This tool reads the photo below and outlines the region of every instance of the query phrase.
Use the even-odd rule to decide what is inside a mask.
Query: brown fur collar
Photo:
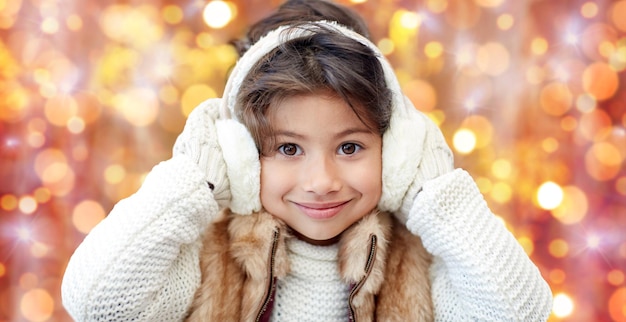
[[[226,211],[220,219],[209,227],[205,233],[200,259],[203,283],[196,293],[188,321],[254,321],[270,289],[270,279],[283,278],[289,273],[289,262],[285,240],[291,238],[288,227],[281,221],[264,211],[249,216],[233,215]],[[414,236],[402,225],[386,213],[374,212],[368,215],[344,232],[339,242],[339,270],[344,281],[356,287],[351,296],[351,302],[356,321],[429,321],[433,319],[428,273],[431,257],[424,249],[419,237]]]

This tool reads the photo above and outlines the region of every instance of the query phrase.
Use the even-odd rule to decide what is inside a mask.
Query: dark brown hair
[[[307,21],[311,22],[324,20],[329,21],[334,21],[351,29],[369,39],[369,31],[365,22],[360,16],[346,7],[338,5],[330,1],[322,0],[289,0],[282,4],[274,13],[252,25],[244,38],[233,42],[240,56],[253,44],[270,31],[284,25],[291,25]]]
[[[306,28],[311,31],[310,35],[284,42],[260,60],[250,71],[239,89],[235,110],[238,117],[251,133],[261,153],[267,153],[269,148],[273,143],[272,129],[267,116],[268,109],[288,97],[305,94],[331,93],[344,100],[361,120],[373,132],[382,135],[389,125],[392,94],[385,82],[383,69],[374,51],[365,45],[349,37],[334,29],[318,24],[296,24],[284,32],[291,32],[299,28]]]

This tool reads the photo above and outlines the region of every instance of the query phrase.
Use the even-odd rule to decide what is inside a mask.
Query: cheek
[[[261,188],[260,186],[261,201],[264,205],[267,199],[268,200],[281,195],[287,190],[287,186],[289,185],[287,171],[280,171],[281,167],[277,166],[276,162],[272,162],[272,160],[265,160],[261,159],[261,174],[260,179]]]

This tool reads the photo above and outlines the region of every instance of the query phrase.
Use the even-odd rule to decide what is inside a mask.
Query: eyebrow
[[[376,133],[373,133],[370,129],[360,128],[353,127],[355,128],[349,128],[342,131],[333,136],[336,138],[340,138],[348,135],[355,134],[359,134],[376,135]],[[286,130],[282,130],[276,131],[274,133],[275,136],[283,136],[300,139],[304,139],[305,136],[292,131]]]

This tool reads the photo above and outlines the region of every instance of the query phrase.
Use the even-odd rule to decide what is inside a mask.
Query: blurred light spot
[[[611,271],[607,273],[607,281],[611,284],[615,286],[618,286],[624,283],[625,279],[624,272],[618,269],[612,269]]]
[[[430,58],[433,59],[441,56],[443,52],[443,46],[440,42],[436,41],[430,41],[425,45],[424,50],[425,55]]]
[[[31,214],[37,210],[38,206],[37,201],[31,196],[23,196],[23,197],[19,199],[19,206],[18,206],[21,212],[25,214]]]
[[[609,59],[609,63],[612,68],[617,71],[620,72],[626,69],[626,40],[624,40],[624,43],[612,53],[610,58]]]
[[[77,31],[81,30],[83,26],[83,22],[81,17],[75,14],[68,16],[66,20],[66,25],[68,29],[73,31]]]
[[[617,41],[618,37],[617,33],[613,27],[603,23],[593,23],[587,26],[581,35],[580,47],[582,51],[589,59],[597,61],[603,60],[603,56],[601,52],[602,43],[614,43]]]
[[[161,39],[163,34],[162,26],[159,23],[161,18],[155,6],[149,5],[144,5],[132,6],[125,4],[115,4],[107,7],[100,14],[100,26],[104,34],[111,39],[136,48],[145,48]]]
[[[82,118],[74,116],[68,120],[66,127],[67,125],[67,127],[70,133],[77,134],[82,133],[85,128],[85,123]]]
[[[208,26],[212,28],[219,29],[225,27],[233,18],[234,14],[232,8],[234,7],[225,2],[226,1],[214,0],[208,3],[205,7],[203,11],[203,17],[204,21]]]
[[[360,4],[360,3],[364,3],[368,0],[350,0],[351,3]]]
[[[0,277],[1,279],[4,275],[5,277],[6,271],[6,267],[3,262],[2,264],[0,261]]]
[[[566,84],[558,82],[552,82],[541,89],[539,101],[542,108],[548,115],[559,116],[564,114],[571,108],[573,100],[572,94]]]
[[[626,196],[626,176],[623,176],[616,180],[615,187],[616,191],[620,194]]]
[[[553,284],[560,284],[564,282],[566,278],[566,274],[563,270],[556,268],[558,269],[552,269],[549,273],[548,277],[552,285]]]
[[[408,11],[402,11],[400,18],[400,23],[403,28],[408,29],[414,29],[418,28],[421,24],[423,19],[421,15],[417,13]]]
[[[553,303],[553,312],[556,317],[561,318],[567,317],[571,315],[574,309],[574,304],[570,296],[564,293],[559,293],[554,296]]]
[[[586,2],[581,6],[581,10],[580,11],[582,16],[586,18],[591,18],[595,17],[598,13],[598,7],[596,3],[592,2]]]
[[[621,168],[622,157],[619,150],[613,145],[607,142],[600,142],[592,145],[592,146],[585,154],[585,168],[590,176],[599,181],[607,181],[616,177]]]
[[[492,181],[485,177],[477,177],[475,181],[481,193],[486,194],[487,194],[492,190],[493,186]]]
[[[41,25],[41,29],[44,33],[51,34],[55,34],[59,29],[59,23],[57,19],[52,17],[46,17],[43,21]]]
[[[31,230],[27,227],[23,226],[19,227],[18,226],[15,230],[18,241],[19,240],[23,242],[31,242],[32,240],[33,235]]]
[[[557,184],[551,181],[547,181],[540,186],[537,191],[537,201],[539,206],[544,209],[549,210],[554,209],[560,205],[563,200],[563,191],[561,187]]]
[[[26,107],[30,102],[29,96],[32,94],[18,83],[8,82],[3,82],[0,88],[0,97],[4,97],[0,102],[0,120],[13,123],[18,122],[24,117],[27,111]]]
[[[133,125],[138,127],[147,126],[151,124],[155,121],[158,114],[159,106],[159,102],[154,91],[148,88],[139,88],[135,87],[123,93],[118,94],[113,98],[114,105],[118,111],[120,111],[126,120]]]
[[[504,204],[510,201],[512,194],[512,190],[510,186],[510,185],[504,182],[498,182],[496,183],[495,183],[490,193],[491,198],[495,201],[499,203]]]
[[[604,41],[599,45],[598,49],[599,53],[604,57],[610,57],[616,50],[614,44],[608,41]]]
[[[96,225],[104,219],[106,215],[104,210],[101,205],[97,202],[92,200],[84,200],[76,205],[72,213],[72,222],[75,227],[79,231],[84,234],[88,234]]]
[[[611,7],[609,10],[609,15],[612,22],[616,28],[623,32],[626,32],[626,19],[623,18],[626,17],[626,1],[622,0],[623,1],[617,1],[613,2]]]
[[[166,6],[162,8],[161,13],[164,21],[169,24],[173,25],[177,24],[181,22],[184,16],[184,14],[182,10],[179,6],[175,5],[166,5]]]
[[[41,179],[44,184],[53,184],[59,182],[67,175],[70,170],[69,165],[65,162],[53,162],[46,167],[41,175]]]
[[[38,203],[45,203],[49,201],[51,197],[51,195],[49,189],[44,187],[40,187],[36,189],[35,190],[33,194],[35,199]]]
[[[502,74],[509,68],[510,60],[510,55],[508,50],[500,42],[490,42],[478,48],[478,52],[476,54],[476,64],[480,70],[489,75],[494,76]]]
[[[30,248],[31,255],[36,258],[41,258],[47,255],[50,249],[48,246],[40,242],[34,241]]]
[[[0,29],[9,29],[12,27],[16,20],[22,4],[22,0],[4,0],[0,2],[2,5],[0,8]]]
[[[200,32],[196,37],[196,44],[201,48],[208,49],[214,46],[215,46],[216,42],[215,38],[210,33],[204,32]]]
[[[548,48],[548,43],[546,39],[542,37],[537,37],[532,40],[531,45],[531,51],[533,54],[538,56],[543,55],[547,52]]]
[[[453,137],[453,145],[455,149],[458,152],[462,154],[469,154],[475,149],[476,145],[476,137],[474,133],[470,130],[462,128],[455,133]]]
[[[104,177],[106,182],[110,184],[116,184],[121,182],[124,178],[126,174],[125,170],[122,166],[118,164],[114,164],[107,167],[104,172]]]
[[[505,1],[503,0],[475,0],[476,3],[481,6],[485,7],[494,8],[499,6]]]
[[[448,0],[426,0],[426,5],[428,9],[429,10],[434,13],[440,13],[444,11],[445,11],[448,6]]]
[[[525,77],[529,84],[533,85],[537,85],[541,83],[545,78],[545,73],[544,69],[538,66],[530,66],[526,71]]]
[[[550,242],[548,249],[551,255],[557,258],[561,258],[566,257],[569,251],[569,246],[567,242],[565,240],[561,239],[555,239]]]
[[[600,240],[599,236],[598,236],[594,234],[589,234],[591,235],[587,236],[586,241],[587,247],[591,249],[597,249],[600,245],[601,240]]]
[[[395,49],[395,46],[392,40],[388,38],[384,38],[380,39],[377,45],[383,55],[389,55],[393,53]]]
[[[496,178],[501,179],[506,179],[511,175],[512,167],[512,166],[509,160],[505,159],[498,159],[493,162],[491,167],[491,171]]]
[[[160,88],[159,93],[159,98],[164,104],[169,105],[173,105],[178,103],[179,99],[179,93],[178,89],[174,86],[170,85],[165,85]]]
[[[39,132],[30,132],[27,137],[27,141],[30,146],[34,148],[38,148],[42,147],[45,143],[46,139],[44,135]]]
[[[600,101],[605,100],[612,97],[618,89],[619,81],[617,74],[609,65],[603,62],[595,62],[588,66],[585,70],[582,77],[583,87],[586,91],[596,99]]]
[[[565,34],[565,41],[570,44],[573,45],[574,45],[578,44],[579,40],[579,36],[574,33],[570,32]]]
[[[626,287],[621,287],[616,290],[611,295],[608,302],[608,310],[611,317],[613,321],[617,321],[621,322],[626,321]]]
[[[578,122],[576,118],[573,116],[569,115],[564,117],[561,120],[561,128],[565,131],[571,132],[571,131],[575,130],[578,126]]]
[[[518,242],[522,247],[524,250],[526,254],[530,256],[534,251],[534,243],[532,239],[528,237],[524,236],[518,238]]]
[[[475,148],[483,148],[489,145],[492,141],[494,131],[493,126],[489,120],[485,117],[480,115],[472,115],[462,120],[461,127],[470,131],[474,134]]]
[[[49,98],[46,102],[44,108],[44,112],[47,119],[51,124],[62,127],[66,126],[69,120],[77,114],[78,106],[74,98],[69,95],[62,94]]]
[[[512,15],[510,14],[502,14],[498,16],[497,21],[498,28],[502,30],[509,30],[514,24],[514,19]]]
[[[207,99],[217,97],[217,94],[214,89],[204,84],[196,84],[188,87],[183,94],[181,100],[181,106],[183,115],[188,116],[193,109],[199,104]]]
[[[18,199],[15,195],[11,194],[4,194],[0,199],[0,205],[2,209],[8,212],[13,210],[17,208],[19,203]]]
[[[433,86],[429,83],[423,80],[419,79],[415,79],[408,82],[402,86],[404,92],[418,110],[425,112],[431,111],[436,107],[437,103],[437,95],[435,90]]]
[[[579,188],[575,186],[567,186],[563,188],[563,193],[562,201],[557,208],[552,209],[551,214],[560,222],[568,225],[578,223],[586,216],[589,206],[588,199],[585,193]]]
[[[22,315],[28,320],[32,322],[41,322],[49,320],[54,310],[54,300],[47,290],[38,288],[25,292],[20,301],[20,310]]]
[[[584,94],[579,95],[577,100],[576,101],[576,106],[578,110],[584,113],[590,112],[591,111],[596,108],[597,104],[596,99],[592,96],[586,93],[582,93]]]
[[[559,141],[552,137],[550,137],[543,139],[541,145],[544,151],[548,152],[546,153],[551,153],[557,150],[559,146]]]

